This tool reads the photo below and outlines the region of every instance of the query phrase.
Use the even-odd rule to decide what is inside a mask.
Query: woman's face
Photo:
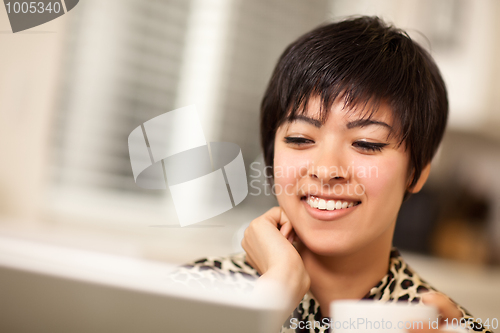
[[[306,113],[292,122],[287,122],[277,129],[275,141],[274,172],[275,191],[279,203],[289,218],[298,237],[313,252],[320,255],[338,255],[347,254],[374,246],[390,246],[396,219],[408,182],[408,170],[409,156],[403,145],[397,146],[398,138],[389,135],[390,129],[394,126],[390,109],[384,103],[369,120],[363,119],[358,112],[346,112],[341,101],[334,103],[325,123],[319,122],[320,98],[311,98]]]

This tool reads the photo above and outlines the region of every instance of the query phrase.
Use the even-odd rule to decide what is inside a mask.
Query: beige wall
[[[48,143],[49,125],[54,104],[60,66],[61,44],[63,36],[65,16],[25,32],[12,34],[6,12],[0,9],[0,151],[0,214],[24,218],[32,218],[36,216],[43,198],[42,191],[48,155]]]

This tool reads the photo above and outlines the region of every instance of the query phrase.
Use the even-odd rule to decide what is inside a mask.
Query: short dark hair
[[[442,139],[446,125],[448,113],[448,102],[446,88],[438,68],[429,53],[409,37],[406,32],[388,25],[377,17],[363,16],[321,26],[304,35],[288,46],[280,58],[270,80],[261,104],[261,141],[265,161],[271,176],[274,156],[274,143],[276,131],[285,121],[293,119],[299,114],[305,111],[310,96],[317,96],[321,98],[322,106],[320,112],[322,121],[325,121],[329,110],[337,98],[344,98],[344,107],[351,110],[355,108],[363,110],[370,105],[364,115],[369,118],[381,103],[386,103],[391,108],[397,133],[394,133],[410,152],[410,167],[409,174],[413,175],[410,187],[414,186],[418,180],[424,167],[431,161]]]

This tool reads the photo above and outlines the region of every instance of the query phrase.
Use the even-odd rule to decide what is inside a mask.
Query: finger
[[[272,224],[278,229],[281,224],[280,225],[281,215],[281,207],[277,206],[279,207],[274,207],[267,211],[264,215],[266,220]]]
[[[280,207],[280,220],[278,224],[281,226],[280,229],[281,234],[291,242],[293,242],[289,240],[290,234],[293,229],[293,227],[290,222],[282,207]]]
[[[283,224],[280,229],[280,233],[286,238],[288,238],[290,234],[293,229],[293,228],[290,222]]]
[[[432,305],[436,306],[440,315],[444,318],[450,318],[448,319],[457,318],[462,318],[462,313],[458,308],[449,298],[442,294],[438,293],[427,293],[422,296],[422,300],[424,304],[428,305]]]
[[[267,211],[264,215],[266,220],[272,224],[274,226],[279,229],[280,229],[286,224],[290,223],[289,219],[282,208],[278,206],[279,207],[274,207]],[[289,228],[288,226],[286,230]]]
[[[290,223],[290,221],[285,212],[283,209],[283,208],[280,207],[280,224],[282,225]]]

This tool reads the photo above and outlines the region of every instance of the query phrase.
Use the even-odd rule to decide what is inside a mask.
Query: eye
[[[383,148],[389,144],[387,143],[381,143],[362,141],[357,141],[353,143],[353,146],[367,152],[378,152],[382,151]]]
[[[314,141],[303,137],[285,137],[284,139],[285,143],[299,146],[301,145],[310,144],[314,143]]]

